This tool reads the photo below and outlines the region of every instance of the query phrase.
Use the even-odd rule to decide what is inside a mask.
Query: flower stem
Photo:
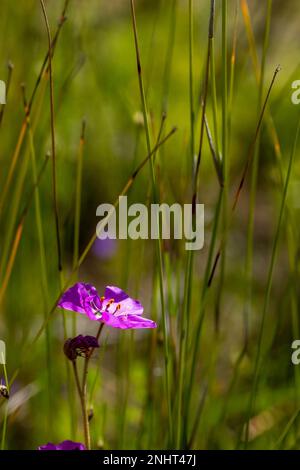
[[[84,370],[82,388],[82,396],[81,401],[83,420],[84,431],[86,444],[87,449],[90,450],[91,448],[91,443],[90,434],[89,423],[87,407],[87,382],[88,368],[89,358],[85,358]]]
[[[89,421],[87,407],[87,381],[89,360],[93,354],[95,348],[92,348],[89,353],[85,358],[84,367],[83,371],[82,384],[80,382],[76,360],[76,359],[72,361],[73,368],[77,390],[79,395],[82,413],[85,443],[87,450],[91,450],[91,442],[89,425]],[[99,340],[100,335],[105,324],[101,322],[96,336],[97,340]]]

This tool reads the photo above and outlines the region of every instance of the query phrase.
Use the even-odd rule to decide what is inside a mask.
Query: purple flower
[[[65,292],[58,303],[59,307],[84,314],[90,319],[94,321],[102,322],[114,328],[127,329],[150,328],[156,328],[157,326],[155,322],[149,319],[142,317],[143,311],[143,307],[138,301],[131,298],[120,288],[113,286],[106,286],[104,297],[99,297],[98,293],[95,287],[89,284],[83,283],[77,283]]]
[[[71,360],[75,360],[79,356],[88,357],[92,349],[100,347],[96,337],[92,336],[87,336],[79,335],[74,338],[70,338],[65,341],[64,346],[64,352],[67,357]]]
[[[102,240],[102,239],[97,238],[94,243],[92,249],[93,254],[99,258],[104,259],[109,259],[113,257],[116,252],[117,248],[117,241],[116,239],[108,238]]]
[[[48,443],[44,445],[38,447],[38,450],[46,451],[51,450],[64,450],[68,451],[77,450],[81,451],[86,450],[86,448],[83,444],[69,440],[66,440],[60,443],[61,444],[56,445],[52,443]]]

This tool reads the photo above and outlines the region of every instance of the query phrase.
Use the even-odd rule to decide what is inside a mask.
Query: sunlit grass
[[[175,448],[226,449],[297,448],[299,441],[299,371],[291,362],[291,342],[298,337],[299,213],[289,197],[289,187],[299,178],[300,168],[297,159],[299,129],[297,107],[290,104],[290,76],[284,71],[287,66],[296,71],[273,47],[279,41],[290,47],[290,37],[278,34],[297,23],[294,17],[287,26],[279,6],[272,1],[256,2],[229,0],[204,2],[186,1],[134,1],[106,3],[70,1],[19,2],[18,8],[5,0],[0,25],[16,32],[16,39],[10,35],[1,51],[0,76],[9,82],[7,104],[1,107],[0,256],[0,337],[7,345],[7,372],[0,375],[10,388],[10,398],[0,401],[1,448],[36,448],[45,442],[87,439],[89,425],[92,448]],[[76,281],[90,282],[102,291],[106,285],[118,285],[143,303],[146,315],[158,322],[158,329],[145,332],[113,331],[105,326],[100,338],[100,348],[89,361],[85,384],[85,434],[71,365],[65,359],[62,349],[65,338],[81,334],[97,334],[86,320],[55,308],[62,293]],[[127,195],[130,202],[205,203],[205,248],[198,252],[185,251],[183,240],[117,240],[112,252],[104,255],[95,251],[96,207],[103,202],[112,203],[117,210],[120,195]],[[19,405],[13,409],[13,396],[18,397]]]

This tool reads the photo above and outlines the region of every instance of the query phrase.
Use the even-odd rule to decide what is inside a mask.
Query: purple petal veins
[[[77,283],[65,292],[57,305],[62,308],[84,314],[91,320],[102,322],[114,328],[127,329],[152,328],[158,327],[155,322],[149,319],[142,317],[143,311],[143,306],[139,301],[129,297],[121,288],[114,286],[106,286],[104,297],[100,297],[95,287],[89,284],[83,283]]]

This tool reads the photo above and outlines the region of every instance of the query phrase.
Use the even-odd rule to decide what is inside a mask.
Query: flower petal
[[[48,443],[44,445],[38,447],[38,450],[46,451],[51,450],[64,450],[69,451],[78,450],[83,451],[81,450],[86,450],[86,447],[81,443],[75,442],[70,440],[66,440],[60,443],[61,444],[56,445],[52,443]]]
[[[117,305],[119,304],[119,309],[116,313],[116,316],[131,314],[138,315],[142,315],[144,308],[140,302],[130,297],[121,289],[115,286],[107,286],[105,290],[105,296],[104,294],[105,299],[103,303],[103,307],[107,307],[108,309],[109,313],[113,313]],[[108,307],[106,306],[110,299],[114,299],[114,303]]]
[[[139,315],[130,314],[126,315],[121,315],[117,316],[104,311],[100,320],[107,325],[114,328],[125,329],[137,329],[152,328],[156,328],[157,324],[153,321],[149,319],[143,317]]]
[[[47,443],[47,444],[39,446],[38,449],[39,450],[45,451],[50,450],[57,450],[57,446],[52,443]]]
[[[82,443],[74,442],[70,440],[66,440],[62,442],[57,446],[58,448],[58,450],[86,450],[86,448]]]
[[[98,293],[95,287],[89,284],[85,283],[76,283],[64,293],[58,303],[58,306],[65,309],[74,311],[80,313],[87,314],[91,318],[89,314],[92,313],[88,310],[92,310],[91,308],[87,310],[87,300],[91,298],[96,301],[100,302]]]
[[[138,301],[130,297],[121,288],[114,286],[107,286],[105,290],[105,296],[100,298],[95,287],[89,284],[83,283],[77,283],[65,292],[59,301],[58,306],[63,308],[84,314],[90,319],[94,321],[102,322],[115,328],[126,329],[151,328],[157,328],[156,322],[142,317],[143,311],[143,305]]]

